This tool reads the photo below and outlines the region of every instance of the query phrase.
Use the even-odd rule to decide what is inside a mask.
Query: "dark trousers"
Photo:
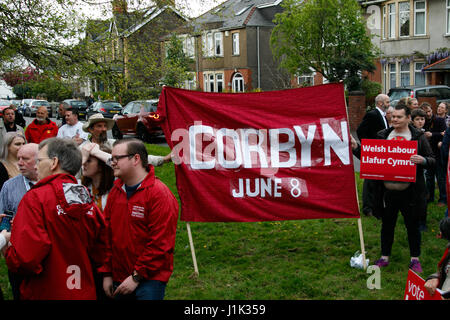
[[[8,275],[9,281],[11,285],[13,295],[13,299],[16,300],[20,300],[20,286],[24,278],[22,275],[16,273],[10,272],[8,269]]]
[[[439,198],[438,202],[441,202],[447,204],[446,185],[446,169],[442,162],[442,158],[436,158],[436,165],[430,168],[426,169],[425,173],[427,190],[429,195],[428,202],[434,202],[434,198],[436,182],[437,181],[439,192]]]
[[[381,254],[384,256],[390,256],[394,238],[395,229],[399,210],[402,214],[407,232],[410,252],[410,256],[415,257],[420,257],[421,234],[419,228],[419,216],[417,208],[418,205],[413,197],[411,186],[409,188],[403,191],[396,191],[386,190],[384,199],[386,206],[385,211],[382,217],[381,240]]]
[[[374,213],[373,212],[374,196],[374,192],[373,188],[374,182],[373,180],[366,179],[365,178],[363,182],[362,199],[362,204],[363,208],[362,210],[364,214]]]

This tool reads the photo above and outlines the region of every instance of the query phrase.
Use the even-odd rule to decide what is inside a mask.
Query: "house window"
[[[399,33],[400,37],[405,37],[410,35],[410,3],[408,2],[400,2],[399,5]]]
[[[223,73],[208,73],[204,74],[204,91],[207,92],[223,92],[224,86],[224,80]]]
[[[389,67],[389,87],[392,88],[396,87],[396,63],[390,63],[388,69]]]
[[[313,86],[314,84],[314,73],[311,73],[307,74],[303,74],[297,77],[297,82],[299,86]]]
[[[216,56],[221,56],[223,55],[223,51],[222,49],[223,47],[222,34],[221,32],[217,32],[215,33],[214,34],[214,38],[215,52],[214,52]]]
[[[194,39],[195,38],[187,36],[189,37],[186,37],[185,46],[185,52],[186,56],[190,57],[194,57],[195,53]]]
[[[244,79],[242,75],[243,74],[237,73],[233,76],[232,81],[232,88],[233,92],[244,92]]]
[[[414,84],[417,85],[425,85],[425,75],[422,71],[422,69],[425,65],[425,63],[423,62],[417,62],[415,63],[414,72]]]
[[[394,3],[388,5],[389,11],[388,31],[388,37],[390,38],[394,38],[396,37],[395,30],[396,10],[396,4]]]
[[[386,19],[386,6],[383,6],[382,11],[382,30],[381,35],[382,33],[382,39],[386,39],[387,22]]]
[[[417,35],[426,35],[426,2],[424,1],[415,1],[414,4],[414,18],[415,16],[414,23],[414,34]]]
[[[239,45],[239,33],[233,33],[232,36],[232,54],[234,55],[238,55],[240,54]]]
[[[223,74],[219,73],[217,74],[216,75],[216,82],[217,92],[223,92]]]
[[[203,41],[203,45],[204,53],[206,57],[210,57],[214,56],[214,50],[213,35],[212,33],[208,33],[204,36]]]
[[[401,86],[409,86],[410,84],[410,65],[409,63],[405,63],[400,65],[400,78]]]
[[[447,19],[446,24],[446,33],[449,34],[450,34],[450,0],[446,0],[446,18],[447,16],[446,21]]]

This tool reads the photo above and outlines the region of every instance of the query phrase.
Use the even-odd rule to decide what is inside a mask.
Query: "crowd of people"
[[[95,113],[84,123],[78,120],[77,110],[63,103],[57,109],[64,121],[60,126],[48,118],[47,109],[43,107],[37,110],[36,117],[26,128],[17,124],[13,107],[5,109],[0,129],[0,148],[1,152],[0,171],[0,218],[6,219],[6,213],[12,214],[11,228],[0,231],[0,247],[5,259],[14,300],[43,299],[47,300],[76,299],[132,299],[143,300],[164,298],[166,285],[173,271],[173,256],[178,215],[178,202],[167,186],[155,177],[154,166],[159,166],[172,160],[170,154],[163,156],[149,155],[144,142],[133,138],[118,140],[108,139],[107,131],[112,129],[114,121]]]
[[[402,214],[407,233],[410,255],[409,268],[418,274],[423,272],[419,259],[421,252],[421,233],[427,231],[427,212],[428,204],[435,202],[435,193],[438,194],[437,207],[447,207],[447,187],[446,189],[448,156],[450,144],[449,105],[445,102],[438,103],[435,114],[431,104],[427,102],[419,103],[417,99],[407,97],[399,100],[395,107],[390,106],[390,97],[384,94],[379,94],[375,100],[375,108],[366,113],[356,131],[359,140],[366,139],[401,140],[417,141],[417,154],[411,156],[410,161],[416,165],[416,179],[414,183],[407,182],[364,179],[362,195],[362,212],[367,216],[374,216],[381,221],[381,256],[374,264],[381,268],[389,266],[394,238],[395,229],[399,212]],[[450,278],[447,277],[450,267],[448,247],[448,241],[446,250],[439,266],[439,272],[428,279],[425,286],[432,295],[437,287],[445,291],[450,291]],[[440,224],[440,236],[450,242],[450,221],[447,208]],[[361,146],[352,135],[351,139],[353,152],[356,157],[361,158]]]
[[[0,247],[8,268],[8,275],[14,299],[135,299],[164,299],[166,285],[173,271],[173,257],[178,216],[178,202],[170,190],[155,176],[154,167],[171,161],[171,155],[161,156],[149,155],[143,142],[132,137],[120,140],[108,139],[107,133],[114,126],[114,121],[96,113],[83,123],[79,121],[77,111],[62,103],[57,109],[64,122],[59,126],[48,118],[47,110],[44,106],[37,110],[36,117],[28,126],[18,124],[14,107],[5,109],[0,128],[0,217],[5,218],[7,211],[13,215],[12,229],[0,231]],[[358,139],[414,140],[418,142],[418,153],[410,158],[417,168],[416,182],[412,183],[391,181],[365,180],[363,187],[363,214],[381,219],[381,257],[374,263],[382,269],[389,265],[398,213],[402,214],[406,225],[410,254],[409,268],[420,274],[421,234],[427,227],[427,204],[434,201],[436,181],[438,186],[437,206],[447,206],[446,179],[450,133],[447,116],[448,104],[440,103],[437,107],[438,113],[433,114],[431,105],[408,98],[400,101],[392,108],[388,95],[381,94],[375,98],[376,108],[366,113],[357,131]],[[450,267],[448,246],[436,272],[427,279],[426,287],[431,294],[437,289],[450,290],[450,279],[447,275]],[[440,225],[441,236],[450,242],[450,222],[447,212]],[[352,152],[359,158],[361,151],[360,144],[352,137]]]

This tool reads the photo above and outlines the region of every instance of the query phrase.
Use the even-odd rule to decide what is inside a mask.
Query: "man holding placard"
[[[411,117],[411,110],[404,104],[398,103],[394,109],[392,116],[392,127],[378,132],[378,139],[388,140],[385,146],[378,147],[394,153],[399,150],[408,156],[409,160],[402,160],[401,165],[415,167],[415,180],[403,176],[390,180],[384,180],[382,174],[372,179],[379,179],[375,191],[376,206],[373,210],[378,210],[382,218],[381,241],[381,258],[374,263],[380,267],[385,267],[389,265],[389,258],[393,244],[395,228],[399,210],[402,213],[407,230],[411,259],[409,268],[418,273],[423,272],[419,260],[420,253],[421,235],[419,229],[419,217],[418,212],[420,205],[418,200],[426,196],[426,188],[423,170],[435,164],[435,159],[428,141],[422,132],[410,125]],[[387,160],[383,162],[380,166],[389,169],[401,160],[391,161]],[[362,140],[362,147],[357,147],[352,141],[352,147],[357,150],[353,152],[361,157],[360,151],[367,148]],[[405,141],[403,148],[399,145],[394,148],[390,145],[390,141]],[[409,146],[413,141],[417,141],[417,152],[407,154],[416,148]],[[363,173],[363,167],[360,172]]]

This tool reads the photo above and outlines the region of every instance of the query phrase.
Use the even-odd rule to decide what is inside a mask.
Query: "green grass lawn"
[[[396,230],[394,246],[390,265],[381,271],[381,289],[367,289],[367,279],[372,275],[363,270],[351,268],[349,262],[354,253],[360,249],[359,235],[356,219],[330,219],[272,222],[246,223],[200,223],[190,222],[200,276],[195,276],[185,221],[178,221],[174,271],[166,290],[166,299],[185,300],[210,299],[217,300],[237,299],[260,300],[296,299],[331,299],[388,300],[403,299],[409,263],[409,252],[406,233],[402,218],[399,218]],[[423,277],[435,272],[437,263],[441,258],[446,242],[436,238],[439,222],[446,210],[433,204],[428,207],[428,231],[423,233],[421,262],[424,270]],[[371,264],[380,257],[380,221],[375,218],[362,216],[363,232],[366,252]],[[178,199],[173,164],[166,164],[162,167],[156,168],[156,174],[174,193]],[[0,261],[0,282],[6,298],[11,299],[5,263]],[[148,145],[149,153],[163,155],[169,152],[169,148]],[[362,182],[355,173],[359,194],[361,194]]]

